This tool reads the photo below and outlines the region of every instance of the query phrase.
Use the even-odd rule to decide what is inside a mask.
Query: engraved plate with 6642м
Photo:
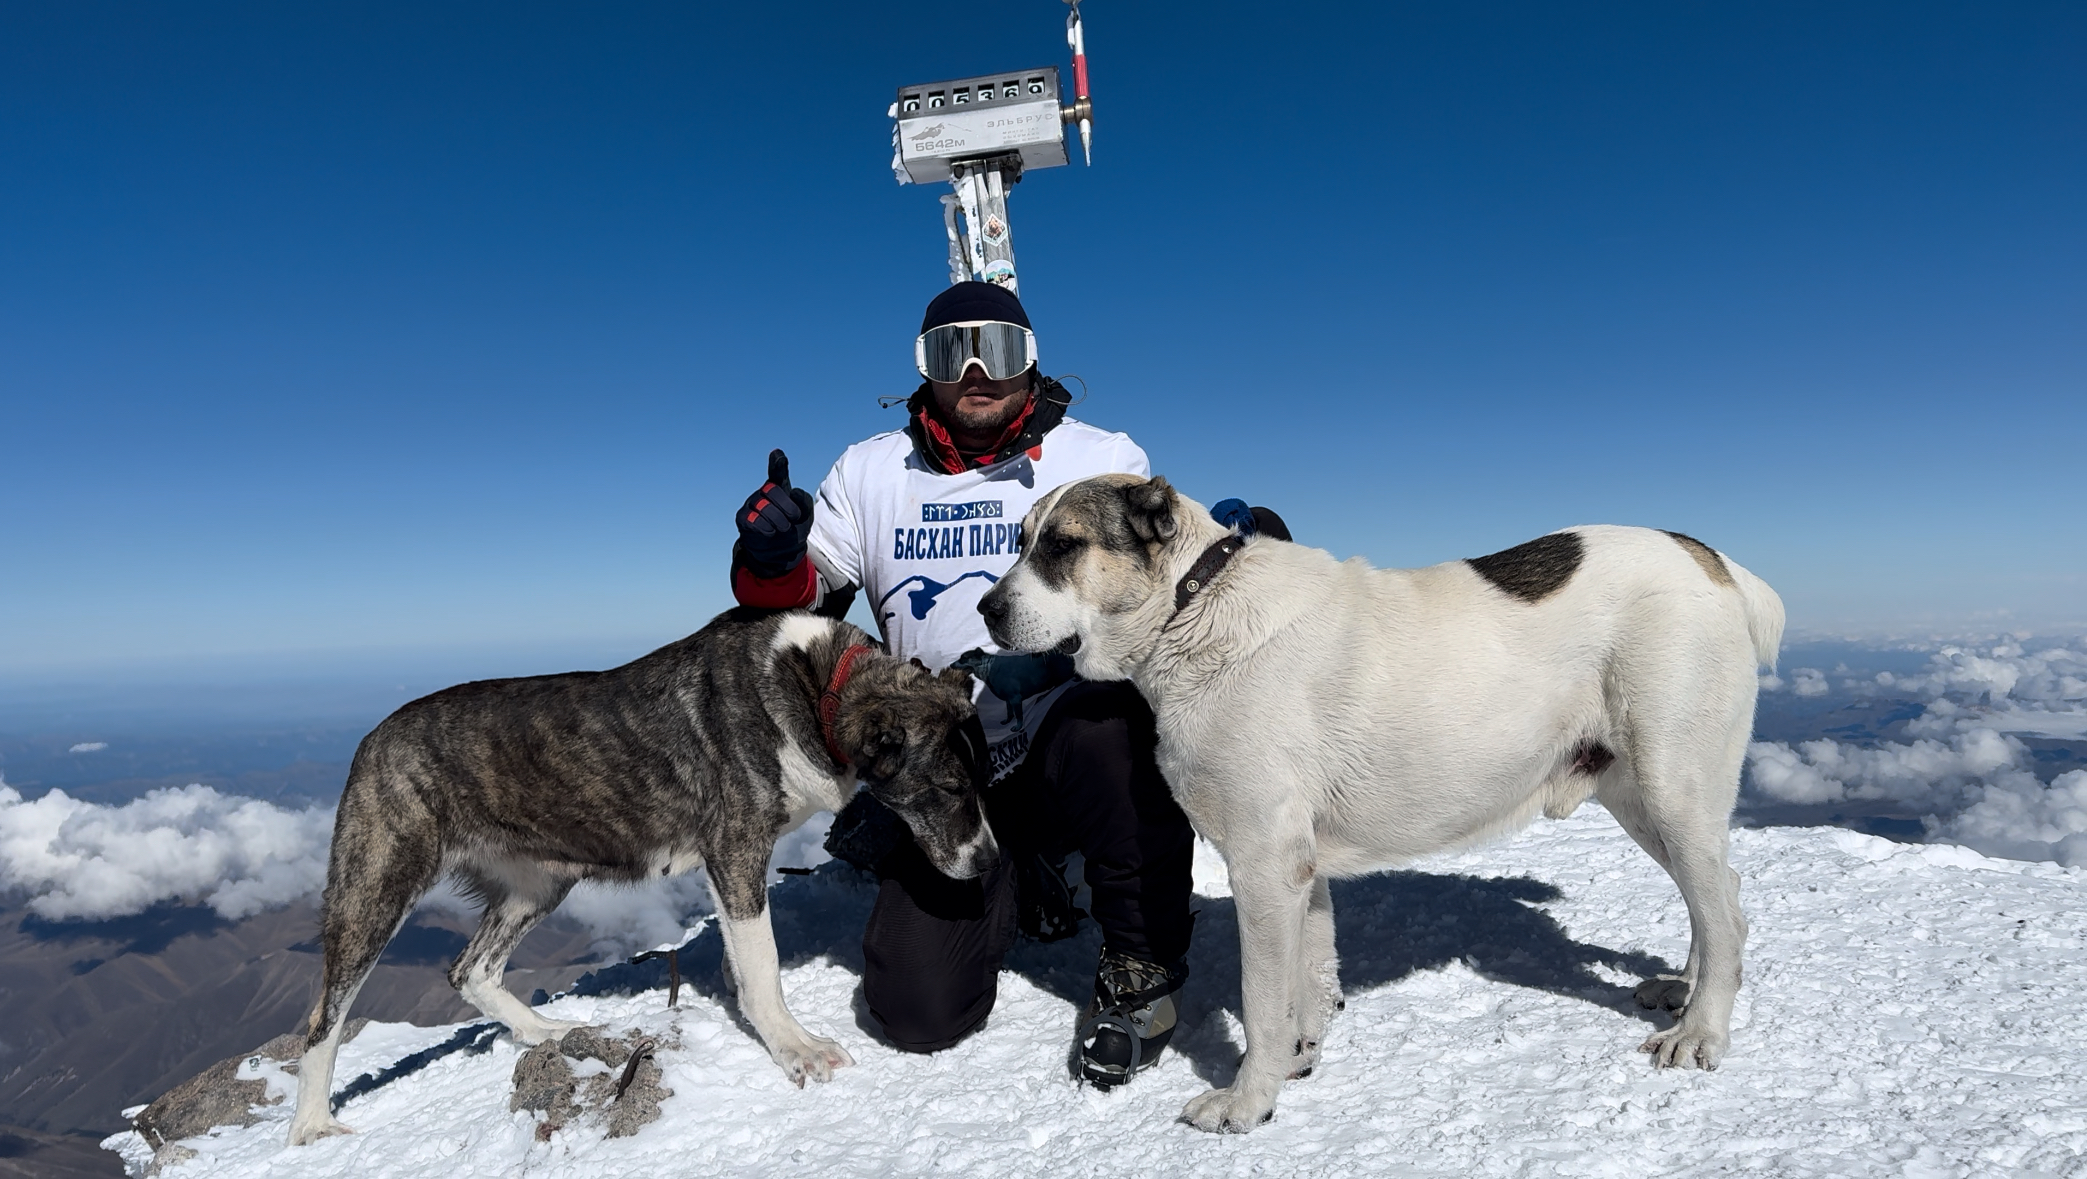
[[[895,168],[904,182],[925,183],[951,179],[951,161],[1017,153],[1023,170],[1062,165],[1068,162],[1056,67],[1041,68],[900,88],[895,106],[897,115]]]

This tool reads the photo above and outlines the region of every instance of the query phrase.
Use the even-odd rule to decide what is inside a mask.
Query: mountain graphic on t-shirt
[[[974,570],[961,575],[949,583],[942,583],[922,575],[913,575],[903,580],[883,595],[878,604],[881,612],[885,603],[911,583],[920,582],[919,587],[908,591],[911,614],[915,620],[923,620],[934,607],[939,596],[957,584],[974,577],[983,577],[991,584],[999,579],[993,574],[984,570]],[[896,611],[880,613],[883,619],[894,618]]]

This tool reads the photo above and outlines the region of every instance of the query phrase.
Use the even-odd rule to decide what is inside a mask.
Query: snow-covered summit
[[[1201,907],[1179,1050],[1122,1092],[1076,1088],[1063,1067],[1076,1006],[1089,984],[1096,935],[1014,951],[989,1025],[962,1045],[925,1058],[885,1049],[858,1025],[860,932],[873,893],[869,882],[836,863],[773,891],[789,1004],[811,1031],[837,1036],[858,1062],[829,1084],[794,1089],[739,1020],[720,980],[718,934],[705,927],[685,951],[679,1011],[638,967],[615,968],[547,1006],[551,1014],[656,1036],[667,1097],[659,1120],[622,1139],[579,1122],[540,1138],[535,1114],[509,1111],[511,1077],[522,1050],[490,1026],[374,1025],[341,1050],[342,1119],[361,1132],[293,1150],[283,1145],[291,1104],[258,1107],[259,1123],[186,1141],[197,1155],[162,1175],[454,1179],[475,1176],[1008,1174],[1045,1176],[1371,1174],[1454,1175],[2087,1175],[2087,871],[1988,858],[1955,846],[1901,844],[1837,829],[1734,830],[1734,859],[1752,928],[1729,1058],[1717,1072],[1654,1072],[1635,1048],[1658,1019],[1631,1003],[1630,986],[1686,957],[1688,920],[1675,887],[1597,806],[1497,845],[1334,886],[1347,1010],[1333,1022],[1318,1073],[1286,1087],[1274,1122],[1245,1137],[1211,1137],[1174,1120],[1187,1098],[1230,1077],[1240,1051],[1236,927],[1220,861],[1204,847],[1196,864]],[[108,1140],[138,1175],[152,1153],[134,1133]],[[283,1091],[280,1070],[265,1064],[255,1072]]]

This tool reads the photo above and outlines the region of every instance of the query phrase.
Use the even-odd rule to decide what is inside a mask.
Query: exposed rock
[[[545,1041],[524,1054],[515,1067],[510,1109],[543,1113],[536,1137],[547,1141],[554,1132],[576,1123],[600,1125],[607,1137],[627,1137],[661,1116],[661,1103],[673,1093],[662,1086],[663,1072],[651,1056],[653,1042],[634,1029],[620,1037],[605,1036],[592,1027],[569,1031],[561,1041]],[[580,1081],[572,1065],[578,1060],[595,1060],[608,1067]],[[627,1086],[623,1085],[623,1072],[631,1074]]]
[[[614,1069],[620,1068],[626,1063],[631,1051],[630,1040],[605,1037],[593,1027],[584,1027],[568,1032],[561,1040],[559,1046],[564,1055],[576,1059],[596,1059]]]
[[[514,1091],[510,1099],[510,1111],[528,1110],[546,1115],[543,1124],[554,1130],[566,1124],[578,1110],[573,1100],[576,1083],[575,1074],[556,1040],[546,1040],[526,1052],[517,1062],[512,1075]],[[579,1035],[577,1030],[567,1036]]]
[[[642,1127],[660,1118],[662,1100],[673,1095],[673,1091],[662,1087],[663,1071],[649,1053],[637,1062],[628,1086],[619,1097],[614,1091],[621,1078],[606,1074],[590,1078],[590,1094],[608,1103],[606,1136],[612,1138],[632,1136]]]
[[[238,1078],[242,1065],[264,1059],[283,1063],[292,1073],[305,1048],[304,1034],[286,1033],[247,1053],[218,1062],[159,1097],[133,1119],[132,1125],[156,1154],[146,1173],[153,1176],[163,1167],[194,1156],[193,1151],[175,1144],[180,1140],[201,1135],[218,1126],[251,1126],[261,1120],[251,1112],[253,1106],[279,1104],[282,1097],[269,1098],[265,1080]],[[351,1020],[344,1030],[343,1041],[352,1040],[369,1022],[365,1019]]]

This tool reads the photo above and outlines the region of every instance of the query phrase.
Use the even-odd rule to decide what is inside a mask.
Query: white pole
[[[948,263],[951,285],[960,283],[968,279],[967,248],[962,240],[958,224],[958,197],[952,193],[940,196],[948,244]]]
[[[983,279],[985,268],[983,235],[984,219],[981,209],[982,195],[978,176],[967,166],[958,191],[962,201],[966,226],[967,252],[971,277]]]

